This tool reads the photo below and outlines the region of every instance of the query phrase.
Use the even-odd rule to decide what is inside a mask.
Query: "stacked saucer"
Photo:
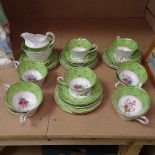
[[[97,55],[96,49],[97,51],[97,47],[96,45],[91,43],[89,40],[82,38],[76,38],[78,39],[73,39],[69,41],[61,53],[60,60],[61,65],[68,69],[76,67],[85,67],[94,68],[98,62]]]
[[[55,37],[53,33],[51,32],[47,32],[46,35],[37,34],[25,33],[21,34],[21,35],[24,39],[24,40],[21,44],[21,48],[23,52],[22,52],[20,56],[20,60],[21,62],[29,60],[40,61],[44,63],[47,67],[48,69],[52,69],[53,68],[58,64],[59,60],[58,55],[53,51],[53,47],[55,39]]]
[[[140,62],[141,60],[141,53],[138,46],[137,42],[131,39],[125,38],[120,38],[118,37],[117,39],[113,41],[111,45],[105,50],[102,56],[102,58],[105,63],[106,64],[112,68],[117,69],[120,64],[124,62]]]
[[[76,68],[73,68],[67,71],[63,77],[58,77],[58,79],[57,79],[59,84],[56,87],[54,91],[54,98],[57,105],[63,110],[70,113],[81,114],[87,113],[92,111],[96,109],[102,102],[103,93],[102,86],[101,82],[98,80],[94,72],[90,69],[86,67],[80,67]]]
[[[59,62],[59,58],[58,54],[54,51],[53,50],[51,54],[47,59],[47,60],[43,62],[46,66],[48,70],[53,69]],[[19,61],[22,62],[30,61],[32,59],[29,59],[29,58],[24,51],[20,54],[20,56]]]

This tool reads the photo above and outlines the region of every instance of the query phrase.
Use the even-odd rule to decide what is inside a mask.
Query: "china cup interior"
[[[67,71],[64,76],[64,80],[67,84],[68,85],[73,89],[78,90],[76,89],[81,90],[87,88],[89,88],[95,85],[97,78],[96,79],[96,74],[90,69],[86,67],[76,67],[78,68],[74,68]]]
[[[131,49],[132,55],[138,48],[139,50],[139,46],[137,42],[131,39],[127,38],[118,38],[112,42],[112,46],[115,48],[120,47],[125,47]]]
[[[129,119],[133,119],[142,116],[146,113],[147,113],[150,108],[150,98],[145,90],[142,89],[138,87],[130,86],[123,86],[118,88],[117,88],[114,93],[112,99],[112,103],[114,107],[118,114],[124,118]]]
[[[41,89],[36,84],[29,82],[22,82],[14,84],[13,85],[9,87],[6,93],[5,99],[6,101],[7,106],[11,108],[13,110],[17,112],[28,112],[33,110],[37,108],[41,104],[43,97],[43,95]]]
[[[136,86],[136,85],[140,85],[144,84],[147,80],[147,73],[144,67],[138,63],[134,62],[125,62],[121,64],[120,64],[117,70],[117,76],[121,82],[125,83],[126,84]]]
[[[44,79],[47,75],[48,71],[46,65],[45,67],[44,63],[37,61],[25,61],[27,62],[23,62],[19,64],[17,68],[17,72],[20,78],[25,81],[38,81]]]
[[[75,48],[80,48],[80,47],[85,49],[85,50],[89,49],[93,46],[91,42],[89,40],[82,38],[77,38],[70,40],[67,44],[66,46],[69,51],[73,50]],[[78,52],[78,49],[77,50]],[[80,49],[79,50],[80,52]]]

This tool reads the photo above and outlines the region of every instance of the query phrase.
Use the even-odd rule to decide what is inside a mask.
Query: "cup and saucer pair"
[[[55,89],[54,94],[54,98],[57,105],[63,110],[70,113],[81,114],[87,113],[92,111],[94,110],[102,103],[103,91],[101,82],[98,80],[94,72],[90,69],[86,67],[77,67],[79,68],[74,68],[70,69],[65,73],[63,77],[59,77],[57,78],[58,82],[58,84]]]
[[[89,40],[82,38],[75,38],[77,39],[73,39],[68,42],[65,47],[61,53],[60,60],[61,65],[68,69],[70,68],[77,67],[87,67],[91,68],[95,67],[98,61],[97,56],[97,51],[96,53],[97,47],[97,45],[96,44],[92,44]]]
[[[51,54],[47,59],[47,60],[43,62],[46,66],[48,70],[53,69],[56,65],[57,67],[57,65],[59,62],[59,58],[58,54],[54,51],[53,50]],[[29,58],[24,51],[22,51],[20,56],[19,61],[22,62],[30,61],[32,59],[29,59]]]
[[[118,37],[118,38],[114,40],[110,46],[106,49],[105,50],[102,56],[102,58],[105,63],[106,64],[112,68],[117,69],[120,64],[124,62],[140,62],[141,60],[141,53],[139,49],[139,46],[137,42],[131,39],[127,38],[122,38]]]

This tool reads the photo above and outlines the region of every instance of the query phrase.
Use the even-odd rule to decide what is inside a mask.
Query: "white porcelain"
[[[27,81],[38,81],[42,79],[43,78],[41,73],[37,70],[26,70],[25,73],[24,71],[22,76],[24,80],[25,79]]]
[[[135,117],[141,113],[143,113],[142,103],[141,102],[137,97],[130,95],[125,95],[121,97],[118,103],[118,107],[120,112],[124,114],[125,116],[130,117]]]
[[[24,38],[25,42],[25,44],[27,47],[36,49],[37,48],[42,48],[48,45],[49,43],[48,35],[49,37],[49,35],[52,36],[53,39],[52,44],[53,44],[55,37],[53,33],[51,32],[47,32],[46,35],[38,34],[34,34],[26,32],[24,33],[23,34],[22,32],[21,37]]]
[[[70,95],[74,96],[76,98],[83,98],[87,97],[91,95],[91,90],[92,86],[89,80],[85,78],[79,77],[73,79],[68,83],[70,84],[66,84],[64,81],[64,78],[62,77],[58,77],[57,79],[58,83],[63,84],[68,87]]]
[[[14,110],[20,115],[19,119],[21,124],[25,123],[28,117],[29,117],[33,116],[36,112],[39,106],[39,104],[35,95],[35,94],[29,91],[21,91],[17,93],[13,96],[12,103],[12,108],[10,107],[8,107]],[[5,90],[7,91],[9,89],[10,85],[6,83],[4,85]]]
[[[145,116],[140,115],[144,113],[144,111],[143,110],[141,101],[136,97],[131,95],[125,95],[121,97],[118,103],[118,107],[120,115],[121,118],[127,120],[132,120],[134,119],[142,123],[143,124],[147,124],[149,123],[149,119]]]
[[[124,83],[129,84],[134,86],[139,85],[139,79],[137,75],[133,72],[129,70],[126,70],[122,71],[119,75],[119,79],[124,82]]]
[[[116,49],[116,54],[115,52],[116,56],[115,54],[116,58],[122,59],[126,59],[126,60],[130,59],[133,52],[130,48],[121,46],[118,46]]]
[[[26,51],[24,50],[27,55],[28,56],[30,60],[40,61],[43,62],[47,60],[51,54],[53,50],[53,46],[50,46],[49,48],[44,51],[38,52],[34,52]]]
[[[97,45],[95,44],[93,44],[92,48],[88,49],[81,46],[82,47],[75,47],[70,50],[71,54],[70,57],[71,55],[71,59],[79,61],[77,60],[84,60],[85,58],[88,54],[93,52],[97,50]]]
[[[91,95],[91,84],[89,80],[85,78],[79,77],[77,78],[75,78],[70,81],[69,86],[69,91],[70,95],[71,95],[77,98],[83,98],[87,97]]]

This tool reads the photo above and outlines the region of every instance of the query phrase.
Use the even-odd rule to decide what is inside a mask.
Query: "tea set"
[[[55,89],[54,92],[54,98],[56,103],[61,109],[70,113],[81,114],[90,112],[96,109],[102,102],[103,92],[101,83],[96,76],[96,75],[92,70],[87,67],[76,67],[78,68],[73,68],[68,70],[64,75],[62,78],[62,76],[57,78],[58,84]]]
[[[68,69],[63,76],[57,77],[57,84],[54,90],[54,94],[55,103],[64,111],[76,114],[84,114],[93,111],[102,104],[103,90],[102,84],[94,72],[90,69],[96,66],[98,62],[97,45],[92,43],[88,39],[82,38],[76,38],[68,41],[65,46],[60,55],[60,64],[67,69]],[[41,105],[43,98],[41,87],[45,79],[48,74],[48,70],[53,68],[59,63],[59,55],[53,50],[55,38],[54,34],[52,32],[48,32],[44,35],[40,34],[34,34],[26,32],[21,34],[21,37],[25,40],[21,42],[21,47],[22,51],[20,57],[19,62],[15,61],[14,62],[19,78],[22,81],[11,86],[5,83],[6,94],[5,98],[7,107],[10,112],[20,115],[20,123],[24,123],[27,117],[33,116],[40,105]],[[143,124],[149,124],[149,119],[145,115],[148,111],[150,107],[150,98],[146,91],[141,88],[143,84],[147,81],[147,73],[144,67],[140,64],[141,58],[141,54],[138,43],[131,39],[117,37],[105,51],[102,56],[104,62],[112,68],[116,69],[116,76],[118,81],[115,85],[116,89],[112,97],[112,105],[121,118],[125,120],[136,120]]]
[[[84,38],[76,38],[68,41],[66,45],[62,51],[60,57],[60,64],[66,68],[67,69],[73,68],[76,67],[85,67],[94,68],[96,65],[98,61],[97,54],[97,45],[95,44],[93,44],[88,40]]]

